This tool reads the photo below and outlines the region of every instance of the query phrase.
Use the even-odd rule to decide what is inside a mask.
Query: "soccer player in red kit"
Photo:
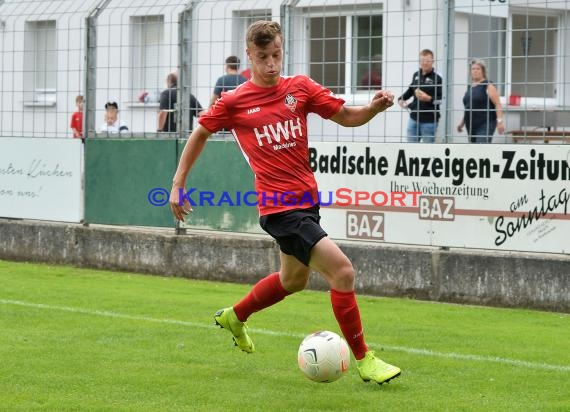
[[[245,297],[231,307],[219,310],[214,316],[215,323],[230,331],[237,346],[245,352],[252,353],[255,349],[244,324],[251,314],[277,303],[290,294],[303,290],[307,284],[311,268],[319,272],[329,284],[332,308],[341,330],[357,361],[357,368],[362,379],[382,384],[400,375],[400,369],[382,361],[366,346],[359,310],[354,291],[355,274],[351,262],[320,226],[317,184],[309,164],[307,116],[312,111],[343,126],[354,127],[365,124],[380,112],[393,105],[394,96],[387,90],[378,91],[368,105],[348,107],[328,90],[305,76],[282,76],[283,40],[280,24],[268,21],[257,21],[248,28],[246,36],[247,54],[251,64],[252,78],[231,91],[224,93],[210,109],[199,118],[199,126],[191,133],[181,157],[173,182],[170,204],[174,216],[182,222],[191,209],[188,200],[183,197],[187,177],[210,135],[224,128],[231,131],[254,173],[261,227],[276,240],[280,248],[281,269],[260,280]]]

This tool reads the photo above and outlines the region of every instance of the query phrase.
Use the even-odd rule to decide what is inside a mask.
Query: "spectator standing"
[[[157,121],[157,132],[177,132],[177,107],[177,84],[178,76],[174,73],[170,73],[167,77],[166,82],[168,88],[161,92],[160,98],[158,118]],[[198,117],[203,109],[200,103],[194,95],[190,94],[190,120],[189,127],[192,131],[194,117]]]
[[[434,56],[432,50],[425,49],[420,52],[420,69],[414,73],[411,83],[406,91],[398,98],[398,102],[401,107],[409,109],[410,113],[410,117],[407,129],[407,138],[408,142],[422,142],[434,143],[438,122],[440,117],[439,106],[442,96],[442,78],[434,69]],[[413,97],[412,103],[408,104],[407,101]]]
[[[240,59],[236,56],[233,55],[226,58],[225,63],[226,64],[225,68],[226,74],[218,78],[214,88],[213,94],[210,101],[210,107],[214,104],[216,100],[220,98],[223,92],[235,89],[239,85],[247,81],[248,80],[239,73]]]
[[[487,80],[486,67],[484,63],[480,60],[473,60],[470,65],[471,83],[468,87],[463,99],[463,103],[465,109],[463,118],[457,127],[458,132],[462,132],[465,125],[471,143],[491,143],[496,128],[499,133],[504,133],[503,113],[498,91],[492,82]]]

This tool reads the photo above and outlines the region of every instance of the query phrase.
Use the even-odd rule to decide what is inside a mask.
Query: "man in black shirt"
[[[408,142],[417,142],[421,141],[431,143],[435,142],[435,136],[440,115],[439,110],[439,106],[442,96],[442,77],[433,69],[434,58],[433,53],[430,49],[425,49],[420,52],[420,70],[414,73],[412,81],[409,87],[398,99],[399,105],[403,108],[408,108],[410,112],[410,117],[407,129],[407,138]],[[406,101],[413,97],[412,101],[409,105]]]
[[[170,73],[167,77],[167,89],[161,92],[160,99],[157,130],[160,132],[176,132],[177,130],[176,106],[177,100],[177,75],[174,73]],[[189,126],[191,131],[193,124],[193,118],[198,116],[203,109],[199,102],[194,95],[190,94],[190,121]]]

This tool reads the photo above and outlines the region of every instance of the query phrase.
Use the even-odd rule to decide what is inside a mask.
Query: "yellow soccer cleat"
[[[363,381],[367,382],[369,381],[373,381],[381,385],[382,384],[400,376],[401,372],[400,368],[386,363],[376,357],[373,351],[368,351],[362,360],[357,361],[357,367],[359,374]]]
[[[237,346],[243,351],[248,353],[252,353],[256,350],[253,343],[247,332],[247,328],[244,322],[241,322],[237,317],[232,307],[217,310],[214,316],[215,324],[224,329],[226,329],[232,333],[235,344]]]

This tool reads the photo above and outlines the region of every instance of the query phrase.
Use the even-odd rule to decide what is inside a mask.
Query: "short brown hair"
[[[81,101],[84,101],[84,99],[83,95],[77,95],[75,99],[75,102],[78,103]]]
[[[238,70],[239,68],[240,63],[240,59],[237,56],[233,55],[228,57],[227,57],[225,61],[227,67],[231,69]]]
[[[428,56],[428,55],[432,57],[433,59],[434,55],[433,52],[429,49],[424,49],[420,51],[420,55],[423,56]]]
[[[177,77],[176,73],[169,73],[167,77],[167,83],[170,88],[177,86]]]
[[[254,44],[259,47],[264,47],[275,40],[277,36],[282,37],[282,32],[280,24],[276,22],[270,21],[261,20],[253,23],[248,27],[246,35],[246,40],[247,46]]]

